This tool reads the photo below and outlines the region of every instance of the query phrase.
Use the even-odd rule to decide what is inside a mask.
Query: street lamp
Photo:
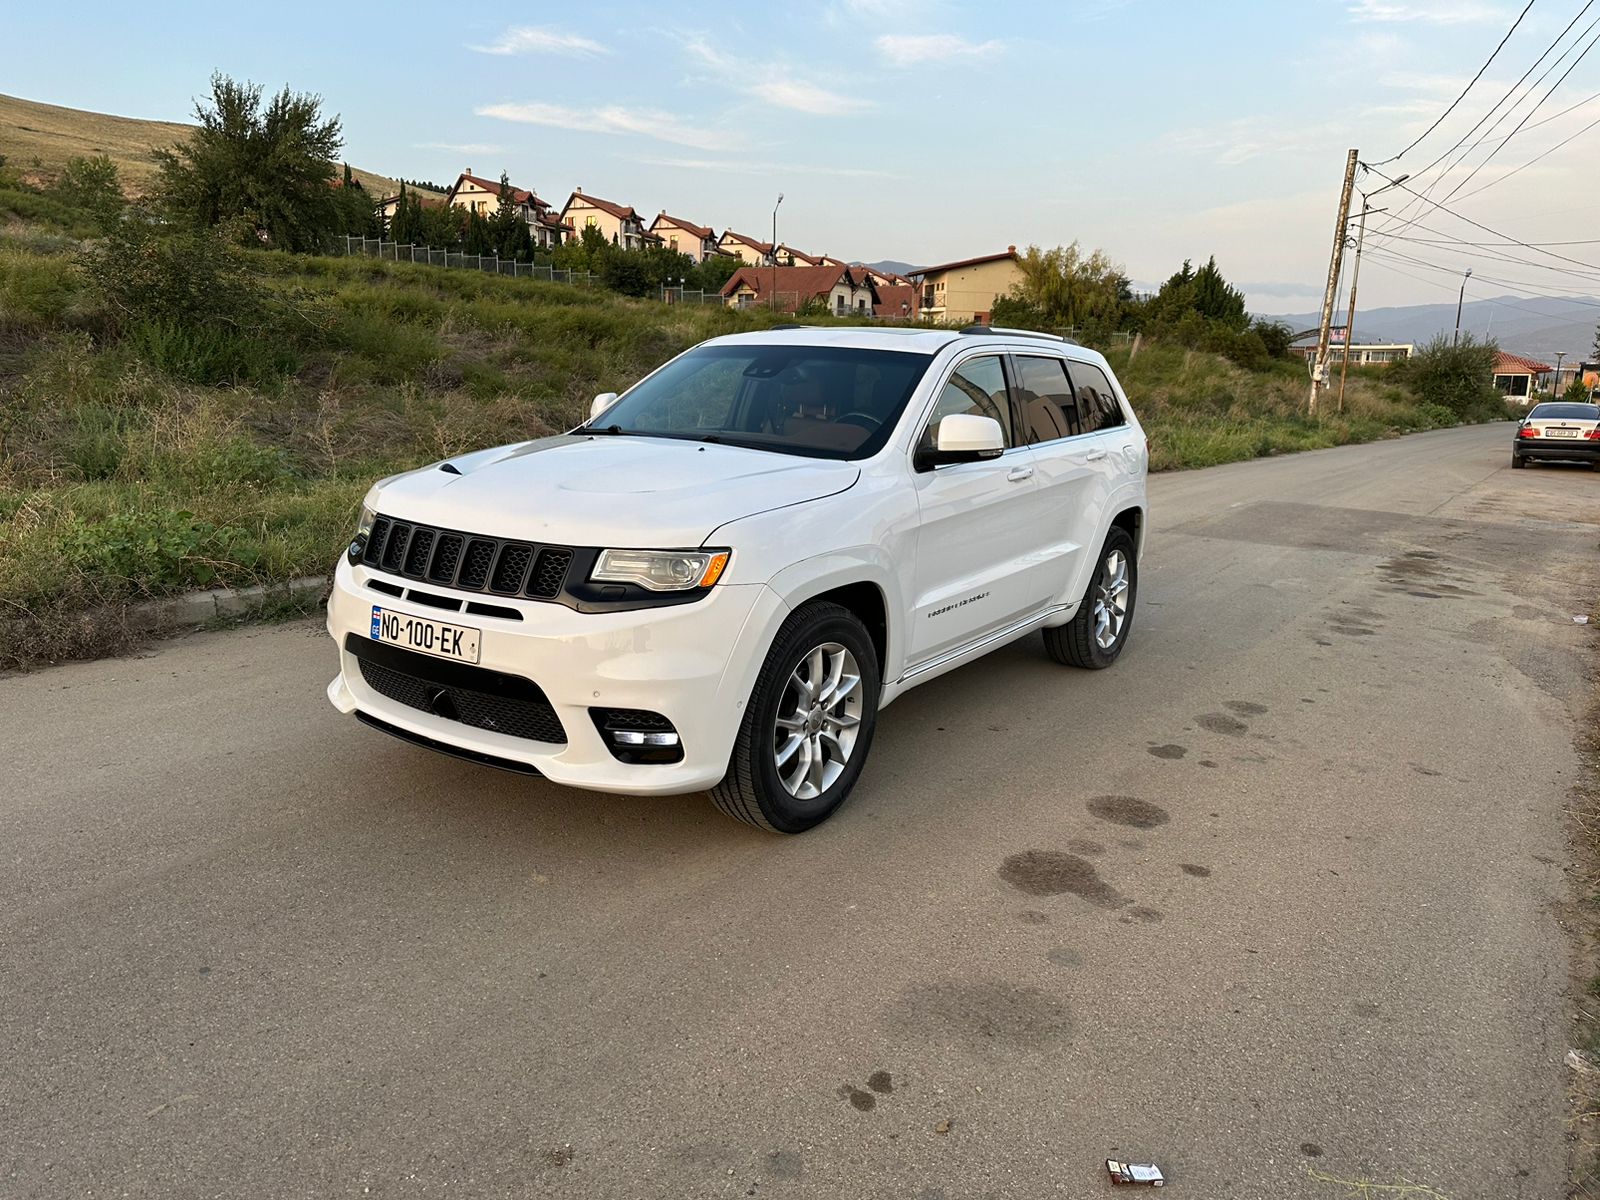
[[[1458,308],[1456,316],[1455,331],[1452,342],[1453,347],[1458,344],[1462,306],[1464,299],[1464,291],[1466,282],[1472,275],[1472,268],[1465,269],[1463,280],[1458,298]]]
[[[1360,214],[1355,259],[1353,268],[1349,307],[1345,332],[1337,407],[1342,414],[1345,383],[1354,331],[1353,326],[1356,309],[1357,289],[1366,218],[1373,211],[1387,211],[1382,209],[1374,210],[1370,209],[1370,199],[1383,191],[1400,185],[1410,178],[1410,174],[1404,174],[1371,193],[1362,193],[1362,209]]]
[[[1561,360],[1566,356],[1566,352],[1557,352],[1556,357],[1556,365],[1552,383],[1551,400],[1560,400],[1560,378]]]
[[[770,255],[772,267],[772,287],[769,301],[770,307],[776,308],[777,260],[776,255],[777,242],[776,237],[776,221],[778,209],[783,201],[784,195],[780,192],[777,197],[772,216],[772,240],[770,246]]]

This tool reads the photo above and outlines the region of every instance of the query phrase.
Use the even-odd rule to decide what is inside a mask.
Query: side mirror
[[[986,416],[959,413],[945,416],[939,423],[936,446],[918,451],[915,462],[917,470],[928,470],[938,466],[997,458],[1004,452],[1004,433],[998,421]]]
[[[618,393],[612,392],[607,392],[595,396],[591,404],[588,421],[592,422],[598,418],[618,400]]]

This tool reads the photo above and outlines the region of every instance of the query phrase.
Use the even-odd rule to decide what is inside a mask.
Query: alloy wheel
[[[826,792],[843,773],[856,745],[864,704],[860,667],[851,651],[837,642],[828,642],[815,647],[801,657],[787,680],[778,708],[773,739],[774,763],[783,786],[795,799],[814,800]]]
[[[1113,549],[1104,558],[1096,584],[1093,608],[1095,642],[1103,650],[1109,650],[1118,642],[1127,619],[1127,606],[1130,584],[1127,558],[1120,549]]]

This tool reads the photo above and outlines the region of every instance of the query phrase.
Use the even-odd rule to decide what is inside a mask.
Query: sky
[[[466,7],[406,0],[377,5],[285,2],[254,11],[212,3],[92,3],[8,6],[6,67],[0,89],[33,100],[151,119],[187,120],[212,71],[317,94],[342,118],[348,161],[380,173],[449,183],[463,168],[532,188],[558,206],[575,187],[640,209],[768,237],[779,192],[778,239],[812,253],[925,265],[1035,244],[1101,248],[1140,285],[1157,285],[1186,260],[1212,256],[1257,312],[1305,312],[1320,305],[1348,148],[1372,165],[1391,159],[1445,111],[1516,21],[1526,0],[1064,0],[976,5],[935,0],[813,0]],[[1503,49],[1451,115],[1414,150],[1377,168],[1440,200],[1492,151],[1488,164],[1448,201],[1454,217],[1396,188],[1375,199],[1360,284],[1363,307],[1452,300],[1469,265],[1468,297],[1600,293],[1600,241],[1600,220],[1600,111],[1600,51],[1580,58],[1594,14],[1586,14],[1515,92],[1518,79],[1583,7],[1582,0],[1535,0]],[[1461,166],[1422,171],[1499,103],[1466,147],[1510,114]],[[1459,240],[1564,245],[1461,247]],[[1385,179],[1364,171],[1357,187],[1371,193]]]

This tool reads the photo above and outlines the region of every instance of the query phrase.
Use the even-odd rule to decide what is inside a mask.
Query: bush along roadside
[[[268,585],[327,572],[348,537],[361,497],[373,479],[477,448],[546,435],[580,422],[594,393],[621,390],[681,349],[711,336],[768,326],[783,315],[636,301],[610,293],[422,266],[239,249],[217,234],[120,217],[106,236],[83,238],[102,218],[56,197],[57,221],[0,225],[0,669],[103,652],[126,642],[126,614],[141,603],[198,589]],[[1157,469],[1189,467],[1381,437],[1495,414],[1480,389],[1465,398],[1437,382],[1426,359],[1405,373],[1351,372],[1344,412],[1304,416],[1304,366],[1272,358],[1249,365],[1169,342],[1145,340],[1137,353],[1116,343],[1106,349],[1150,433]],[[9,191],[0,170],[0,209]]]

